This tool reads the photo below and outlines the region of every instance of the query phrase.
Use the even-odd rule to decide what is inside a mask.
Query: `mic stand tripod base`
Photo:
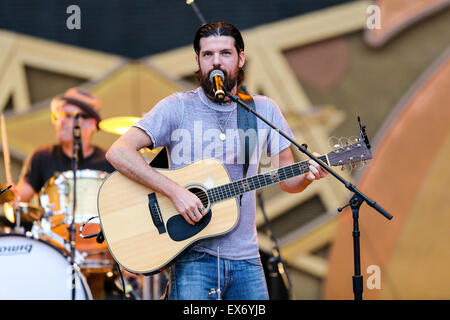
[[[349,204],[352,209],[353,221],[353,230],[352,234],[353,236],[354,258],[354,276],[352,277],[353,283],[353,291],[355,300],[362,300],[363,286],[363,276],[361,275],[360,258],[360,235],[358,219],[359,219],[359,209],[364,199],[357,194],[354,194],[350,200]]]

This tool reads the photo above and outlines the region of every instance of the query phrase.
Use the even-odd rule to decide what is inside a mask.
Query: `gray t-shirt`
[[[241,151],[237,120],[237,104],[223,105],[215,104],[205,96],[202,87],[195,90],[175,93],[162,100],[143,117],[135,126],[146,132],[153,142],[153,149],[164,146],[168,149],[170,169],[174,169],[185,166],[195,161],[206,158],[214,158],[224,164],[230,176],[232,181],[243,178],[243,168],[244,158]],[[217,247],[220,246],[220,256],[232,260],[256,258],[259,254],[255,217],[256,206],[255,191],[244,194],[241,200],[237,197],[240,208],[240,218],[233,230],[223,235],[198,241],[193,248],[195,251],[206,252],[213,255],[217,255]],[[257,145],[251,157],[247,177],[258,174],[259,163],[262,155],[273,156],[290,146],[290,142],[258,118]],[[275,102],[269,98],[259,95],[253,95],[257,112],[294,139],[293,134]],[[219,138],[221,131],[225,129],[226,137],[224,141]],[[256,136],[255,130],[250,129],[244,134]]]

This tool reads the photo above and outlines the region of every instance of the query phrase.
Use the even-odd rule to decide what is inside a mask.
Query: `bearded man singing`
[[[184,187],[150,167],[137,151],[143,147],[157,148],[163,146],[168,148],[171,169],[180,168],[200,159],[213,157],[224,164],[232,181],[243,178],[243,158],[238,131],[238,105],[226,98],[219,104],[215,99],[210,75],[213,70],[221,70],[224,75],[224,88],[235,95],[244,77],[243,67],[245,63],[244,41],[238,29],[229,23],[213,22],[201,26],[195,35],[193,43],[198,68],[197,75],[200,87],[191,91],[174,93],[159,102],[134,126],[116,141],[107,152],[106,157],[119,172],[149,188],[168,197],[179,214],[191,225],[198,224],[207,212],[199,198]],[[255,221],[256,203],[254,190],[236,198],[240,212],[239,220],[231,231],[219,236],[200,240],[178,257],[170,269],[168,298],[182,300],[217,299],[216,295],[210,295],[211,288],[218,288],[218,277],[222,299],[263,300],[269,298],[263,268],[260,259]],[[257,124],[257,143],[246,171],[247,177],[257,174],[261,154],[268,154],[274,168],[291,165],[294,161],[289,142],[258,119]],[[261,95],[252,95],[256,111],[290,136],[295,139],[277,104],[269,98]],[[326,172],[316,163],[311,160],[309,173],[280,182],[281,190],[291,193],[301,192],[312,182],[326,176]]]

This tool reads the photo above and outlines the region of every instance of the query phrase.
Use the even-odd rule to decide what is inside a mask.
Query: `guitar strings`
[[[212,188],[207,190],[206,195],[203,194],[197,197],[203,202],[207,202],[209,199],[215,202],[241,194],[272,184],[309,172],[309,167],[308,160],[300,162],[284,167],[259,175],[248,178],[244,178],[230,183]],[[319,157],[322,162],[328,163],[327,154]],[[300,170],[300,172],[294,172],[294,170]],[[255,186],[257,182],[260,186]],[[352,146],[352,145],[345,147],[347,148]],[[271,178],[276,176],[276,179]],[[334,154],[330,154],[332,157]],[[288,173],[290,169],[291,173]]]
[[[206,197],[198,197],[202,200],[206,201],[209,199],[214,202],[218,201],[260,188],[264,186],[294,177],[301,174],[309,172],[309,166],[308,161],[303,161],[298,163],[271,171],[264,174],[238,180],[231,183],[213,188],[208,190]],[[326,161],[326,156],[322,156],[318,158],[322,161]],[[276,179],[271,179],[272,175],[276,177]],[[255,186],[257,182],[260,186]],[[300,171],[295,173],[294,170]]]

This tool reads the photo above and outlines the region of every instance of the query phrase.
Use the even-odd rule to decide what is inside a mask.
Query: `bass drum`
[[[0,277],[0,300],[72,300],[72,266],[67,257],[67,252],[59,249],[45,241],[28,237],[22,234],[0,234],[0,264],[1,268]],[[84,277],[77,269],[75,275],[75,294],[76,300],[92,300],[92,295]]]

